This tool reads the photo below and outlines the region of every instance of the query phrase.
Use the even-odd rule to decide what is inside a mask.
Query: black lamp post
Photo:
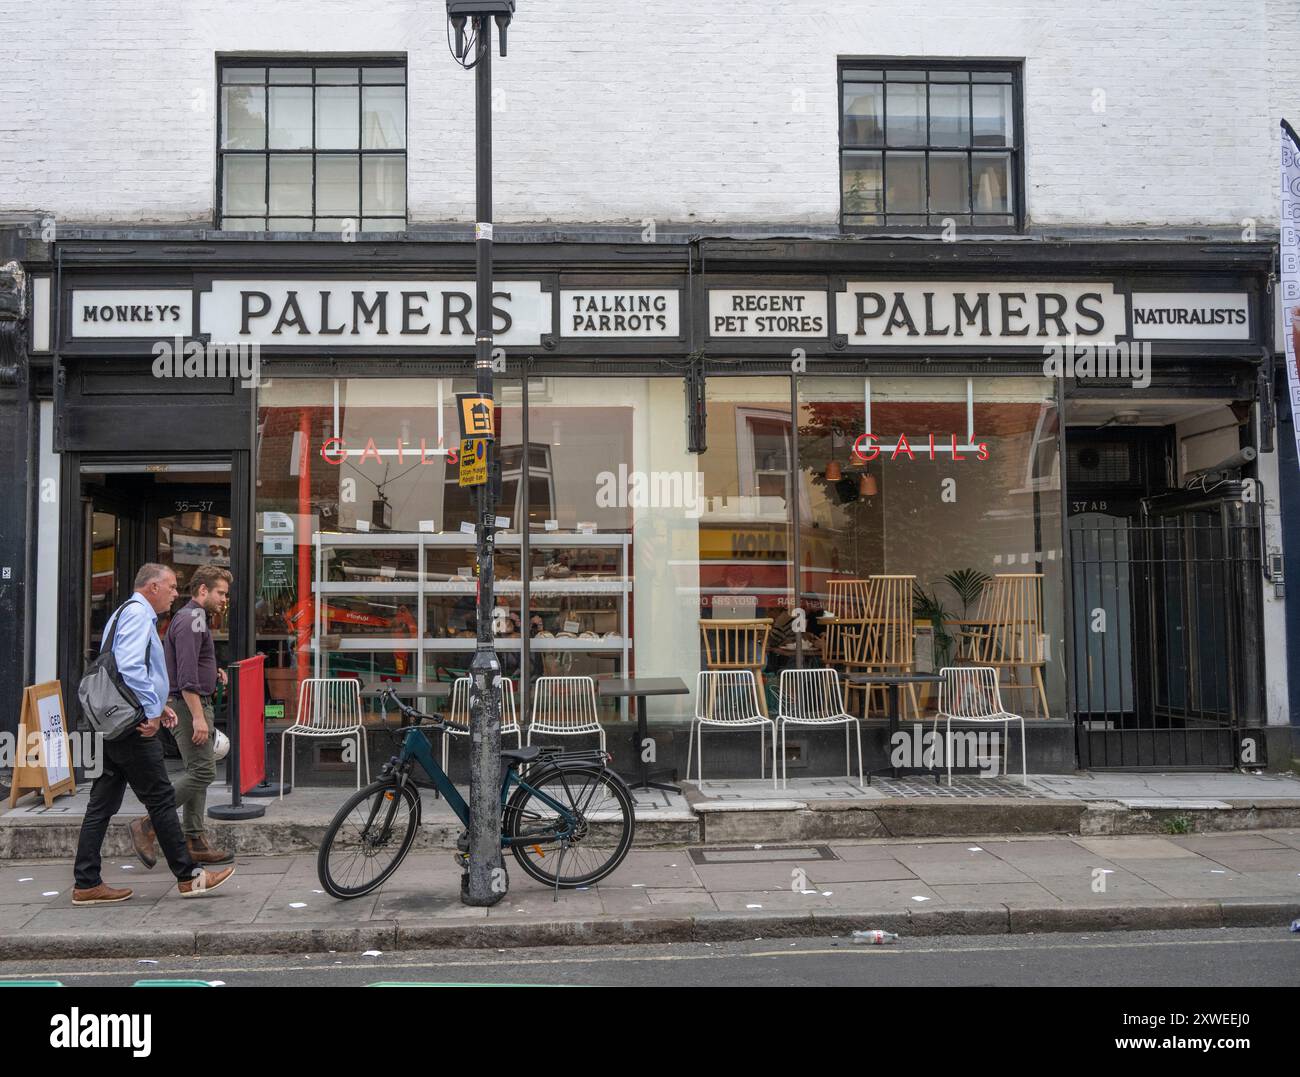
[[[470,823],[467,836],[468,870],[462,877],[461,896],[465,905],[492,906],[505,896],[508,886],[500,843],[500,761],[501,739],[500,665],[492,642],[491,615],[494,599],[495,450],[490,438],[487,442],[488,481],[477,487],[476,559],[477,563],[477,626],[475,654],[470,667]],[[476,71],[476,234],[475,367],[477,396],[493,397],[492,344],[492,259],[491,90],[492,22],[499,29],[501,55],[506,56],[506,32],[514,11],[516,0],[447,0],[447,15],[455,35],[453,54],[459,63]],[[467,24],[472,36],[466,40]]]

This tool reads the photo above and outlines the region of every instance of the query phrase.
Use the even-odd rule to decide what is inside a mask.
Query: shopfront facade
[[[1234,766],[1241,733],[1267,725],[1263,573],[1249,463],[1218,487],[1185,492],[1198,472],[1272,438],[1270,246],[1169,243],[932,244],[865,240],[622,244],[500,243],[495,271],[496,425],[501,465],[495,630],[500,656],[522,704],[540,675],[695,676],[705,664],[699,623],[716,617],[772,619],[767,676],[822,661],[830,582],[884,574],[915,578],[918,669],[954,663],[978,596],[953,581],[1012,573],[1038,577],[1039,668],[1004,684],[1007,706],[1030,720],[1029,767],[1040,772],[1110,765]],[[447,680],[464,671],[472,651],[475,584],[470,499],[459,483],[457,393],[472,388],[472,249],[467,243],[61,242],[48,269],[33,268],[33,360],[52,370],[39,469],[57,469],[57,540],[33,547],[39,577],[59,584],[35,604],[36,637],[54,641],[38,660],[73,685],[108,613],[143,560],[167,560],[179,573],[211,560],[234,571],[233,604],[218,633],[227,660],[265,652],[268,696],[289,720],[304,676],[354,676],[366,683]],[[1153,553],[1148,539],[1170,514],[1214,510],[1233,537],[1222,550]],[[654,701],[649,715],[660,758],[683,759],[693,694]],[[837,734],[791,736],[791,774],[839,774],[842,747]],[[718,739],[717,773],[749,774],[753,753],[738,737]],[[298,773],[343,782],[353,768],[314,746]],[[631,759],[626,710],[612,703],[601,710],[613,752]],[[1194,619],[1191,608],[1224,609],[1231,594],[1231,617]],[[885,752],[884,730],[871,726],[865,743]]]

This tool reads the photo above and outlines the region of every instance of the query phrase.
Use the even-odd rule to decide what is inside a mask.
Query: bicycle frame
[[[461,822],[468,828],[470,820],[469,806],[449,777],[435,759],[429,739],[419,727],[411,727],[406,732],[398,758],[399,768],[413,761],[419,763]],[[513,784],[527,789],[544,803],[558,812],[565,825],[563,830],[525,835],[513,839],[503,833],[500,838],[503,849],[514,844],[529,844],[552,836],[563,837],[578,826],[579,819],[573,812],[541,790],[521,779],[513,767],[505,766],[501,790],[501,803],[503,810]]]

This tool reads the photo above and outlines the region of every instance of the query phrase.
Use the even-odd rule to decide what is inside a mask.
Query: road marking
[[[405,970],[467,967],[585,965],[803,956],[808,955],[891,956],[900,957],[921,954],[999,953],[1110,949],[1129,949],[1204,946],[1283,945],[1295,946],[1296,942],[1288,937],[1271,939],[1220,939],[1114,943],[1095,942],[1040,946],[995,946],[911,949],[846,946],[837,948],[793,949],[747,953],[714,953],[532,959],[443,961],[399,963],[368,962],[344,966],[323,963],[281,966],[203,968],[206,974],[257,973],[288,973],[308,971],[329,971],[337,968],[374,970],[379,969]],[[121,971],[87,971],[79,969],[60,972],[32,973],[43,978],[61,976],[88,978],[126,975]],[[157,971],[164,972],[192,970],[192,965]]]

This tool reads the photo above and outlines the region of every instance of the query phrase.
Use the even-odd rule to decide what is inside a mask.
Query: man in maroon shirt
[[[190,601],[174,615],[167,630],[164,647],[170,686],[170,704],[179,718],[174,734],[184,762],[184,774],[173,783],[176,803],[182,814],[182,827],[190,854],[196,863],[205,865],[227,863],[234,858],[229,852],[213,846],[206,837],[204,821],[207,788],[217,776],[213,745],[215,732],[212,699],[218,680],[224,685],[228,681],[224,670],[218,670],[209,619],[225,610],[233,575],[227,569],[212,564],[197,567],[189,580]]]

